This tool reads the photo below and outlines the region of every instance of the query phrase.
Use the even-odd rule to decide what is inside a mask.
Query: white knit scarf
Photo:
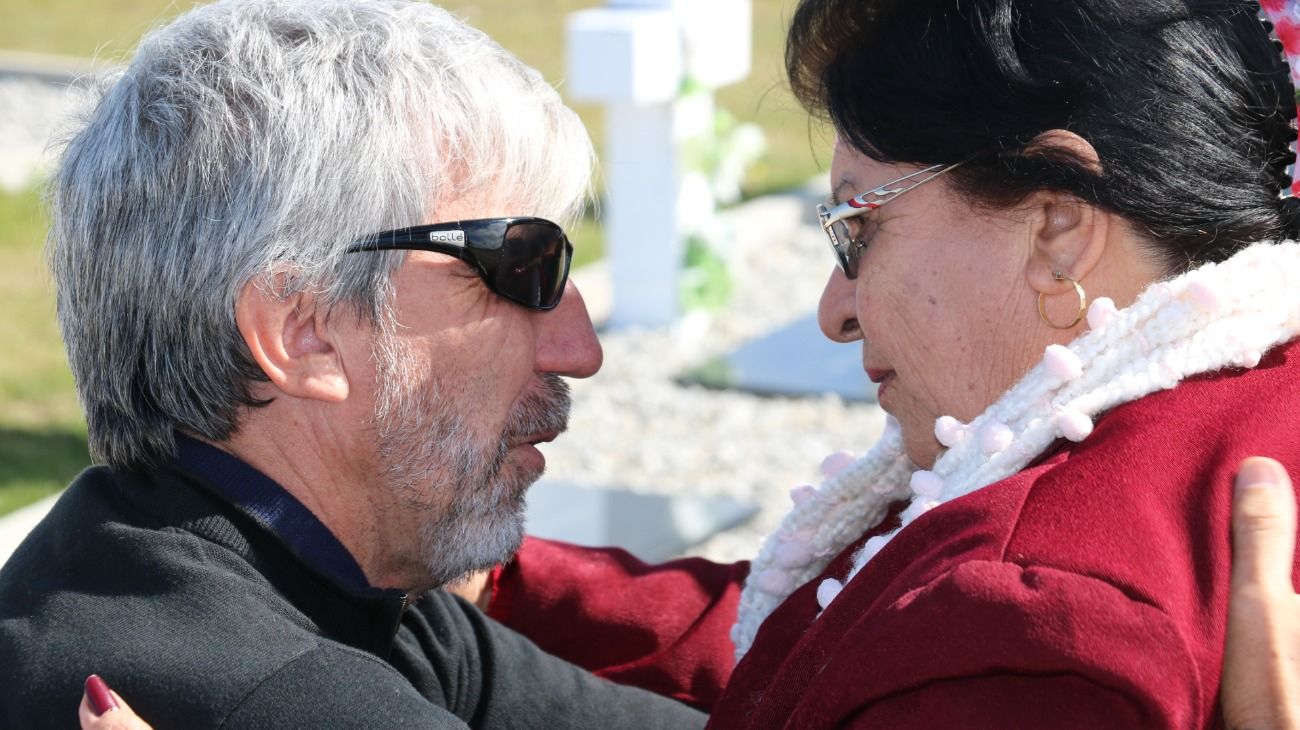
[[[819,488],[793,491],[794,507],[760,549],[741,595],[738,618],[731,635],[738,660],[749,650],[758,629],[767,616],[799,586],[818,576],[835,556],[881,522],[892,503],[911,497],[912,503],[901,515],[902,527],[888,535],[873,537],[857,555],[845,582],[852,580],[892,537],[926,511],[1019,472],[1060,437],[1082,442],[1092,431],[1093,419],[1114,407],[1172,387],[1187,377],[1231,367],[1254,368],[1267,350],[1300,335],[1300,243],[1256,244],[1220,264],[1209,264],[1173,280],[1152,285],[1129,307],[1119,312],[1108,298],[1097,299],[1087,313],[1090,330],[1067,346],[1049,346],[1042,362],[969,425],[944,417],[936,422],[936,436],[947,449],[929,471],[917,470],[905,454],[900,431],[893,418],[880,440],[863,456],[825,479]],[[817,598],[823,609],[837,597],[844,584],[828,579],[820,585]]]

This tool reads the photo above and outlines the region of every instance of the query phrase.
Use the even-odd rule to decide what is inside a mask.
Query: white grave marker
[[[572,100],[605,104],[607,137],[602,161],[607,189],[603,215],[607,257],[612,278],[614,302],[610,325],[664,326],[678,315],[678,272],[684,258],[677,195],[681,177],[678,144],[712,122],[711,103],[706,114],[680,108],[679,98],[685,79],[711,90],[746,78],[750,68],[752,25],[751,0],[609,0],[608,6],[572,13],[567,26],[568,69],[565,89]]]

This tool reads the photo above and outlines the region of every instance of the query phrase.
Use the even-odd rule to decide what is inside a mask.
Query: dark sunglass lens
[[[500,262],[495,275],[497,291],[507,297],[528,307],[547,309],[555,306],[562,295],[568,272],[568,246],[562,230],[553,224],[540,223],[514,223],[507,231]]]

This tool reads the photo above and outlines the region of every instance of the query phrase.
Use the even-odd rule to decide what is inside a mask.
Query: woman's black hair
[[[1062,190],[1123,217],[1152,240],[1171,273],[1226,258],[1252,242],[1300,235],[1300,201],[1278,197],[1291,183],[1285,167],[1294,161],[1296,97],[1281,48],[1270,36],[1254,0],[800,0],[789,33],[785,64],[794,93],[811,112],[828,117],[843,142],[880,161],[937,164],[972,159],[953,173],[953,182],[979,202],[1010,206],[1039,190]],[[1096,148],[1102,170],[1055,147],[1032,144],[1042,133],[1057,129],[1074,132]]]

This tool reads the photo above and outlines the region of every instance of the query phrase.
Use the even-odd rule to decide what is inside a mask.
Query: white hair
[[[389,314],[390,278],[403,254],[343,255],[347,243],[379,231],[438,220],[438,206],[467,199],[572,223],[587,198],[594,155],[581,123],[540,76],[485,36],[438,7],[401,0],[224,0],[192,11],[146,37],[128,68],[100,82],[93,105],[66,146],[50,192],[53,223],[48,246],[61,327],[87,422],[92,456],[118,468],[138,467],[172,454],[177,428],[220,442],[234,434],[242,408],[255,405],[250,386],[264,377],[247,352],[233,318],[236,297],[249,281],[274,281],[277,295],[312,292],[330,309],[342,303],[375,323]],[[503,214],[505,210],[483,209],[483,218]]]

